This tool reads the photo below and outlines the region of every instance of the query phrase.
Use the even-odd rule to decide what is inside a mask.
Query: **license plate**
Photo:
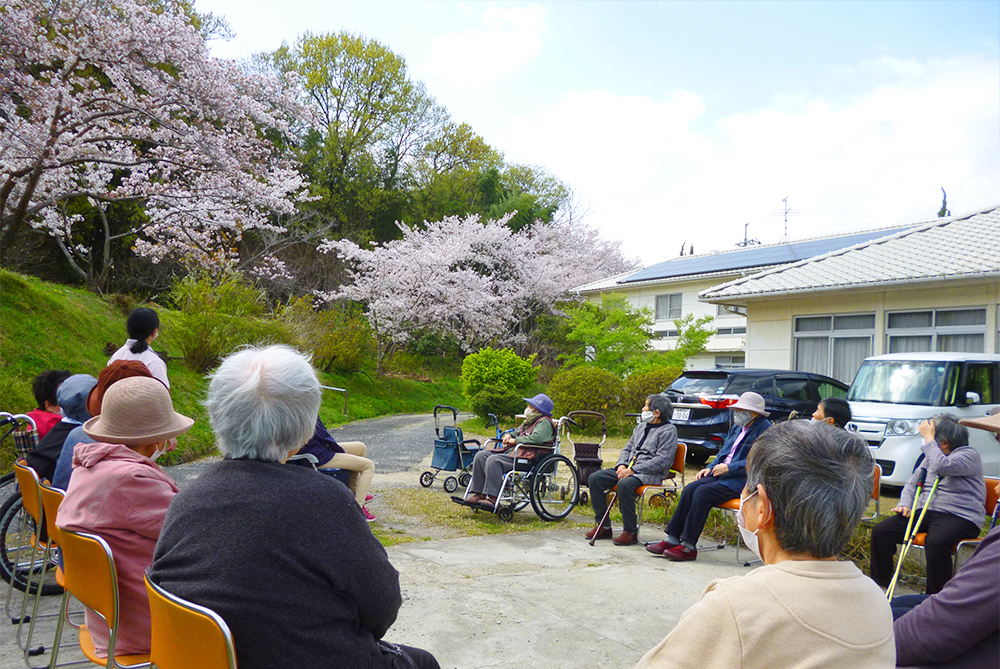
[[[672,414],[672,419],[675,420],[685,421],[689,420],[690,414],[690,409],[684,408],[674,408]]]

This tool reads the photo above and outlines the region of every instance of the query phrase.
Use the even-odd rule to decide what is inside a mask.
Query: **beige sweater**
[[[847,668],[895,667],[895,651],[891,610],[883,592],[851,562],[813,561],[784,561],[756,569],[743,576],[716,580],[709,584],[700,601],[687,610],[667,637],[640,660],[635,669],[685,668],[689,667],[729,669]]]

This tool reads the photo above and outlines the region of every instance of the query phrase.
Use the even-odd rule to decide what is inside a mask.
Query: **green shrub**
[[[313,353],[315,366],[323,371],[351,373],[359,371],[374,357],[373,339],[368,321],[357,306],[338,306],[329,310],[317,311],[310,297],[291,298],[291,300],[280,312],[280,320],[295,334],[299,347]]]
[[[585,365],[558,373],[553,377],[548,393],[553,400],[556,414],[564,415],[570,411],[583,410],[596,411],[606,415],[610,422],[624,422],[620,400],[623,390],[623,383],[617,376],[606,370],[597,367]],[[627,411],[635,411],[635,408],[628,408]]]
[[[649,395],[660,393],[668,387],[672,381],[678,377],[683,369],[682,367],[663,367],[642,372],[634,373],[627,378],[624,382],[621,404],[623,411],[639,411]]]
[[[470,400],[486,388],[494,388],[517,392],[523,391],[536,380],[536,372],[532,365],[534,354],[525,360],[509,349],[500,349],[484,348],[478,352],[466,356],[462,364],[461,379],[463,392]]]
[[[525,402],[520,393],[502,388],[487,387],[483,389],[472,398],[472,411],[484,419],[488,419],[488,414],[492,413],[501,418],[512,418],[524,408]]]

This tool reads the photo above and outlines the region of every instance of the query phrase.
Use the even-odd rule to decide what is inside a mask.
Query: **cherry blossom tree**
[[[52,235],[75,271],[93,284],[107,268],[112,243],[131,243],[136,253],[157,262],[168,258],[199,266],[232,266],[236,261],[236,243],[248,230],[279,230],[269,216],[293,213],[305,187],[296,164],[275,147],[287,138],[290,123],[312,121],[296,99],[294,73],[282,81],[241,70],[235,63],[210,57],[203,37],[176,4],[154,0],[6,0],[0,10],[0,255],[30,226]],[[113,229],[108,213],[121,202],[142,204],[124,228]],[[96,233],[84,235],[76,230],[85,218],[98,221]]]
[[[326,241],[319,246],[321,253],[336,253],[348,263],[350,280],[336,292],[317,293],[320,300],[348,300],[362,303],[376,339],[378,372],[415,331],[430,331],[455,337],[468,352],[486,345],[502,346],[520,343],[527,337],[520,325],[540,310],[551,310],[572,288],[621,271],[630,264],[623,259],[616,244],[601,242],[594,231],[578,223],[547,226],[539,224],[515,233],[507,224],[512,213],[502,218],[481,222],[478,215],[449,217],[414,229],[397,223],[403,238],[363,248],[348,240]]]

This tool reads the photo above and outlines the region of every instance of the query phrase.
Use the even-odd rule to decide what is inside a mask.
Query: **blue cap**
[[[57,391],[57,398],[64,417],[83,423],[90,419],[91,415],[87,409],[86,403],[89,392],[97,383],[97,379],[90,375],[84,374],[77,374],[67,378],[59,387]]]
[[[554,405],[553,401],[546,395],[541,393],[532,398],[523,398],[528,404],[543,414],[551,418]]]

